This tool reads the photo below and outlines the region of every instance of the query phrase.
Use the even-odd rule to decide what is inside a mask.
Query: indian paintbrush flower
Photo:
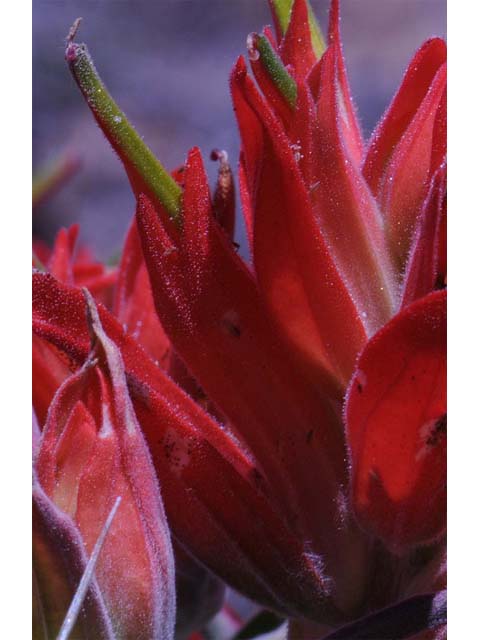
[[[252,256],[252,266],[240,259],[233,242],[234,200],[232,175],[225,152],[214,151],[212,158],[220,160],[219,179],[212,198],[199,149],[190,150],[184,167],[170,175],[156,159],[112,99],[98,75],[85,45],[68,40],[65,59],[93,114],[124,166],[138,204],[120,262],[110,309],[100,303],[92,327],[124,366],[127,386],[121,392],[148,445],[173,535],[190,554],[223,580],[256,601],[292,620],[291,637],[310,620],[324,631],[406,599],[398,611],[433,603],[442,613],[444,581],[446,445],[446,49],[442,39],[430,39],[417,51],[391,104],[368,143],[364,142],[349,87],[340,39],[338,1],[332,0],[328,38],[325,45],[307,0],[271,0],[276,30],[248,36],[247,51],[255,83],[242,56],[234,66],[229,83],[242,142],[238,185]],[[51,273],[34,273],[34,330],[37,338],[66,357],[74,373],[56,394],[40,443],[40,461],[58,427],[50,426],[67,384],[106,385],[104,371],[91,361],[90,337],[93,303],[86,301],[76,282]],[[399,638],[444,624],[443,613],[413,621],[408,633],[397,618]]]
[[[93,299],[86,293],[89,325],[93,340],[92,351],[82,367],[62,384],[52,402],[34,461],[39,497],[34,504],[44,522],[52,517],[47,508],[60,512],[72,530],[82,537],[87,553],[91,552],[116,497],[121,497],[121,502],[96,566],[96,579],[104,608],[102,622],[108,621],[111,632],[92,630],[92,637],[119,638],[169,638],[172,634],[175,617],[175,591],[173,555],[168,527],[153,466],[129,397],[121,355],[117,347],[104,333]],[[42,580],[55,581],[55,577],[42,571]],[[78,545],[74,539],[65,542],[74,548]]]

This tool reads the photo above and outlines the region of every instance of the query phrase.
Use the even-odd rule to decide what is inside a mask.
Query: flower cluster
[[[138,204],[117,268],[109,270],[75,247],[78,229],[62,230],[33,277],[34,465],[34,563],[39,619],[51,638],[58,632],[71,601],[78,602],[77,638],[193,638],[222,605],[223,582],[290,622],[289,638],[323,638],[392,637],[441,638],[445,632],[446,408],[446,47],[440,38],[429,39],[415,55],[394,98],[368,143],[364,142],[349,88],[340,39],[338,0],[332,0],[326,44],[306,0],[270,0],[276,29],[247,37],[249,69],[243,56],[235,64],[229,82],[242,143],[238,175],[240,196],[252,258],[251,265],[240,259],[233,241],[235,217],[234,181],[225,151],[211,152],[219,164],[218,180],[212,196],[200,152],[192,148],[183,167],[169,174],[138,136],[101,82],[85,46],[74,43],[74,28],[67,42],[66,61],[95,119],[123,163]],[[78,585],[101,536],[104,540],[82,604]]]

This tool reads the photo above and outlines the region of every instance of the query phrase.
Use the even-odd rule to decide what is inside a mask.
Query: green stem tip
[[[79,24],[77,20],[67,38],[65,57],[71,72],[98,124],[123,163],[137,196],[140,188],[158,200],[175,222],[181,223],[181,201],[182,191],[180,187],[157,159],[135,130],[109,93],[96,70],[92,59],[85,44],[78,44],[72,41]]]
[[[249,58],[253,61],[260,60],[265,69],[280,92],[285,98],[291,107],[295,107],[297,96],[297,88],[295,80],[289,74],[282,61],[273,48],[266,36],[253,33],[248,36],[247,42],[247,46]]]

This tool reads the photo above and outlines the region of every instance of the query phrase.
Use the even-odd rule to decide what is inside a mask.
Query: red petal
[[[294,72],[294,77],[302,80],[307,76],[317,59],[312,46],[311,34],[308,17],[308,9],[306,0],[294,0],[286,33],[280,45],[280,55],[285,65],[291,65]]]
[[[442,272],[439,268],[444,266],[445,260],[439,255],[445,253],[445,244],[442,236],[446,230],[445,226],[446,216],[446,165],[442,165],[433,177],[428,195],[417,223],[415,232],[412,242],[412,250],[407,264],[401,306],[406,306],[416,299],[421,297],[438,287],[439,283],[443,287],[446,271]]]
[[[444,159],[446,150],[446,46],[441,39],[436,38],[425,43],[415,56],[407,71],[403,82],[389,109],[372,137],[364,167],[364,173],[378,201],[386,221],[390,245],[400,268],[404,268],[416,219],[427,194],[430,180]]]
[[[320,615],[329,604],[325,599],[325,584],[314,557],[307,555],[303,542],[286,528],[284,520],[273,510],[269,499],[264,496],[266,486],[253,461],[248,459],[225,431],[221,429],[152,362],[131,337],[125,334],[114,318],[100,305],[99,313],[104,329],[121,349],[136,414],[148,443],[161,485],[169,521],[177,537],[199,559],[227,582],[260,602],[293,615]],[[61,285],[48,274],[35,273],[33,287],[33,318],[35,331],[63,349],[80,364],[87,358],[91,346],[85,311],[85,300],[80,290]],[[212,468],[216,479],[221,481],[212,481]]]
[[[91,553],[116,496],[121,496],[122,500],[97,563],[96,574],[118,635],[147,639],[165,634],[165,638],[172,636],[175,616],[174,591],[174,566],[169,532],[154,470],[129,398],[121,356],[116,346],[103,332],[92,297],[88,293],[92,332],[97,338],[96,354],[101,365],[94,367],[90,361],[63,385],[56,396],[50,411],[36,465],[44,488],[61,509],[70,513],[78,525],[87,549]],[[48,482],[50,463],[54,463],[54,484]],[[87,406],[75,400],[80,394]]]
[[[74,516],[77,506],[77,492],[79,477],[92,453],[96,438],[96,428],[94,419],[83,403],[79,401],[75,404],[59,437],[55,444],[55,448],[53,452],[55,465],[55,475],[56,483],[49,491],[57,505],[67,514]],[[106,518],[109,512],[101,516]],[[61,426],[57,424],[57,429]]]
[[[363,170],[366,179],[375,196],[379,194],[384,174],[393,152],[421,105],[430,87],[437,72],[446,59],[446,44],[441,38],[434,38],[425,42],[415,55],[406,72],[402,84],[388,109],[372,135],[365,160]]]
[[[434,162],[438,161],[439,149],[444,151],[446,140],[434,141],[434,134],[445,137],[445,127],[438,124],[438,118],[446,116],[443,106],[446,84],[446,65],[443,65],[438,71],[424,100],[396,148],[387,167],[379,196],[379,204],[385,216],[390,244],[401,265],[403,265],[409,250],[415,222],[427,193],[430,180],[438,167]]]
[[[257,166],[250,168],[256,175],[255,191],[251,192],[254,212],[254,262],[260,285],[275,318],[305,360],[318,369],[317,375],[326,370],[345,385],[352,372],[356,357],[366,339],[365,331],[354,304],[333,262],[314,216],[306,189],[296,161],[296,157],[283,130],[261,98],[247,75],[236,72],[232,82],[232,93],[241,129],[245,130],[245,125],[254,115],[263,129],[263,151],[257,154]],[[297,109],[309,109],[307,93],[301,90],[298,97]],[[309,158],[308,149],[302,149],[303,153]],[[302,139],[309,139],[307,131]]]
[[[263,129],[256,116],[249,109],[236,114],[242,142],[242,152],[241,152],[247,186],[250,193],[255,193],[257,186],[257,176],[259,161],[263,148]],[[239,57],[232,71],[230,79],[230,87],[235,110],[236,109],[234,93],[236,86],[240,79],[247,74],[247,68],[243,57]],[[247,218],[247,228],[248,226],[248,216]]]
[[[61,281],[69,284],[73,284],[73,273],[72,269],[73,261],[73,254],[79,230],[78,225],[74,225],[69,229],[62,229],[58,232],[48,265],[49,272]]]
[[[347,396],[346,413],[347,432],[352,464],[352,499],[357,516],[363,527],[382,539],[391,550],[400,552],[413,546],[431,542],[444,532],[446,509],[446,291],[432,293],[403,310],[371,339],[361,356]]]
[[[111,308],[113,304],[114,291],[116,286],[117,278],[117,274],[116,270],[107,268],[102,265],[97,263],[88,268],[77,268],[76,263],[73,268],[74,281],[77,286],[87,288],[92,294],[97,302],[104,304],[107,308]]]
[[[32,338],[32,401],[40,426],[44,425],[49,407],[56,391],[65,379],[70,373],[65,357],[62,359],[57,351],[48,343],[35,335]]]
[[[250,252],[253,252],[253,211],[250,193],[248,186],[247,169],[246,171],[244,152],[240,151],[238,170],[239,192],[243,215]]]
[[[339,26],[340,19],[339,10],[339,0],[332,0],[330,9],[329,28],[329,41],[331,46],[335,48],[336,66],[336,77],[335,81],[337,94],[338,108],[338,120],[344,144],[352,161],[359,165],[363,158],[364,150],[364,145],[363,138],[356,113],[356,109],[352,98],[342,49]]]
[[[118,272],[113,309],[113,313],[129,334],[137,340],[149,354],[157,362],[165,369],[168,364],[168,360],[170,349],[170,343],[159,321],[155,311],[148,275],[141,250],[136,223],[134,220],[126,237]]]
[[[373,198],[356,164],[351,158],[345,143],[340,123],[342,107],[337,86],[339,81],[339,48],[331,45],[321,59],[321,88],[318,104],[318,127],[315,132],[316,174],[310,197],[322,231],[336,265],[354,300],[369,335],[373,333],[390,318],[395,305],[396,285],[388,249],[383,230],[383,221]]]
[[[58,232],[52,252],[48,262],[48,271],[57,279],[68,284],[88,287],[97,300],[101,301],[108,306],[112,303],[113,289],[116,280],[116,270],[109,270],[101,263],[95,262],[89,250],[84,247],[76,251],[76,247],[79,231],[79,225],[74,225],[68,229],[62,229]]]
[[[164,249],[159,240],[162,233],[158,216],[146,197],[140,199],[137,215],[145,256],[151,279],[157,311],[174,346],[208,396],[231,422],[254,452],[282,508],[290,515],[294,503],[311,501],[319,481],[318,472],[311,474],[305,464],[308,459],[326,458],[322,470],[325,492],[338,490],[333,478],[343,476],[342,446],[335,425],[336,418],[330,413],[317,389],[313,390],[300,376],[292,379],[291,372],[293,364],[264,312],[254,281],[210,215],[210,225],[205,238],[205,218],[204,203],[208,196],[208,187],[198,151],[194,150],[190,154],[185,182],[184,215],[185,234],[191,225],[192,238],[198,238],[196,246],[186,238],[170,264],[161,259]],[[305,437],[311,428],[312,415],[322,425],[320,438],[329,439],[322,449]],[[282,459],[287,446],[290,455]],[[308,516],[309,508],[299,512]],[[200,190],[199,175],[204,185]]]

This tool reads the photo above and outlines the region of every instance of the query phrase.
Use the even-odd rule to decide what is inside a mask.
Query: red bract
[[[410,305],[392,319],[369,343],[361,355],[347,395],[346,412],[347,434],[352,460],[352,497],[355,510],[361,522],[385,541],[396,552],[415,545],[427,543],[438,538],[444,531],[446,520],[446,358],[445,350],[446,332],[446,291],[438,291],[430,294]]]
[[[428,191],[430,181],[438,168],[443,163],[446,151],[446,45],[441,39],[436,38],[426,42],[416,54],[407,71],[403,82],[390,107],[372,137],[364,164],[364,174],[378,200],[385,220],[387,237],[390,243],[392,254],[402,269],[408,254],[415,222]]]
[[[409,598],[381,614],[376,623],[408,628],[410,633],[432,629],[444,622],[443,568],[445,522],[446,356],[446,271],[445,46],[439,38],[427,42],[414,57],[400,89],[368,144],[364,144],[348,82],[340,40],[338,1],[332,0],[328,46],[321,56],[307,0],[294,0],[287,27],[284,0],[272,0],[278,41],[269,29],[248,37],[248,55],[257,85],[240,57],[231,74],[231,90],[242,141],[239,170],[240,192],[253,259],[252,269],[241,260],[232,242],[234,220],[232,176],[223,151],[211,155],[221,161],[219,180],[212,198],[199,149],[191,149],[184,167],[170,177],[135,132],[101,83],[85,46],[68,42],[66,60],[94,115],[125,167],[137,199],[136,218],[128,233],[116,283],[113,314],[99,304],[99,317],[109,342],[121,353],[134,410],[150,450],[173,532],[189,552],[228,583],[267,606],[287,616],[333,626]],[[68,356],[71,369],[86,365],[90,342],[83,295],[61,261],[55,275],[34,274],[34,329],[37,336]],[[411,627],[402,627],[409,606],[415,613]],[[423,620],[420,612],[428,603],[434,613]],[[356,628],[376,622],[368,615]],[[179,388],[165,372],[169,372],[191,395]]]
[[[65,381],[53,400],[35,459],[34,469],[42,489],[60,511],[71,519],[70,529],[78,531],[81,541],[70,539],[71,546],[82,545],[77,553],[91,552],[116,497],[121,497],[121,503],[97,563],[96,577],[115,638],[168,638],[172,636],[175,616],[174,569],[170,539],[156,477],[128,393],[122,359],[117,347],[106,335],[99,320],[95,305],[90,297],[88,304],[91,331],[95,341],[93,351],[81,369]],[[40,493],[36,505],[40,517],[48,521],[54,511]]]
[[[261,481],[255,463],[248,458],[236,440],[223,430],[166,376],[108,312],[100,306],[99,311],[102,324],[109,337],[120,347],[134,407],[149,447],[160,481],[170,524],[177,538],[201,560],[230,583],[258,600],[275,608],[300,615],[303,610],[314,617],[317,607],[326,608],[321,601],[322,586],[321,575],[314,556],[310,556],[302,543],[294,537],[260,490]],[[37,273],[33,283],[34,331],[66,353],[76,362],[81,363],[88,357],[90,340],[85,312],[85,302],[81,290],[59,284],[50,275]],[[301,581],[292,578],[301,571]]]

